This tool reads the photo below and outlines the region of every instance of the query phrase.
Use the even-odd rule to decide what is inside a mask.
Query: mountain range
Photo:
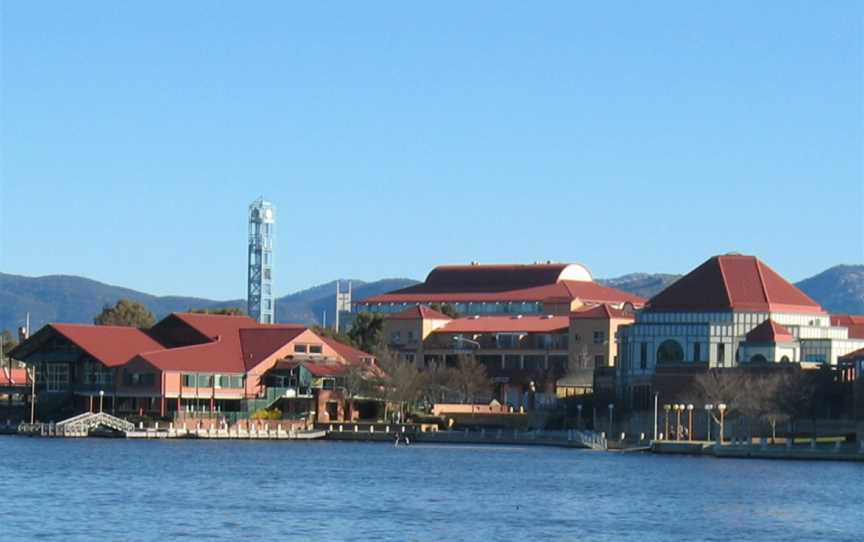
[[[159,318],[173,312],[194,309],[212,309],[234,307],[245,308],[245,301],[240,299],[220,301],[194,297],[172,296],[157,296],[76,276],[60,275],[33,277],[0,273],[0,329],[14,330],[22,324],[26,313],[30,313],[32,330],[50,322],[90,323],[104,306],[114,304],[118,299],[127,298],[143,303]],[[864,265],[838,265],[795,284],[830,312],[858,314],[864,313]],[[294,322],[308,324],[322,324],[325,311],[329,322],[334,317],[336,280],[278,298],[276,304],[278,322]],[[610,279],[597,279],[599,283],[648,298],[662,290],[681,276],[672,274],[633,273]],[[368,282],[353,279],[353,299],[358,300],[415,284],[415,280],[404,278],[391,278]]]

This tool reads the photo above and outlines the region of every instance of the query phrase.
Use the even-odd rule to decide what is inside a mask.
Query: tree
[[[404,420],[406,411],[418,398],[420,394],[422,381],[421,374],[414,363],[403,360],[386,348],[380,348],[375,355],[382,373],[379,388],[382,397],[389,406],[390,403],[397,405],[400,420]]]
[[[491,383],[487,375],[485,367],[475,360],[474,356],[460,356],[456,367],[449,370],[450,376],[449,383],[451,388],[458,392],[462,403],[473,403],[478,397],[489,394],[492,388]]]
[[[17,340],[15,336],[8,330],[3,330],[0,334],[0,340],[2,340],[2,352],[4,356],[8,352],[14,348],[17,344]]]
[[[212,308],[196,309],[192,309],[188,312],[201,314],[220,315],[231,315],[244,316],[245,312],[241,308],[235,307],[224,307],[220,308]]]
[[[105,306],[99,315],[94,318],[95,325],[109,325],[135,327],[145,329],[152,327],[155,323],[155,317],[143,304],[127,299],[120,299],[113,307]]]
[[[366,312],[361,312],[356,317],[348,334],[351,341],[356,347],[365,352],[374,352],[382,342],[383,319],[380,314],[374,314]]]
[[[780,411],[787,415],[790,422],[792,436],[794,440],[796,420],[812,417],[814,412],[816,389],[815,382],[811,375],[804,372],[799,368],[783,372],[777,390],[776,402]]]

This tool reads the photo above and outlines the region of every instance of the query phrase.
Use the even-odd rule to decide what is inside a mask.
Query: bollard
[[[404,433],[405,433],[406,429],[405,426],[402,426],[401,428],[401,432]]]
[[[620,434],[620,441],[624,441],[625,439],[625,433],[623,432],[621,433]]]
[[[329,431],[333,432],[331,431],[333,431],[333,426],[331,423],[329,426]]]
[[[369,429],[370,431],[370,433],[374,433],[374,425],[370,425]]]
[[[174,426],[173,422],[170,422],[169,425],[169,430],[174,430]]]
[[[390,433],[390,426],[388,425],[386,426],[385,427],[385,433]]]
[[[139,430],[143,430],[143,422],[139,422]]]
[[[358,428],[359,429],[357,425],[354,425],[354,431],[355,433],[358,432]]]
[[[645,433],[643,432],[644,433],[640,433],[640,437],[639,438],[640,442],[641,442],[645,440]]]
[[[338,431],[341,432],[343,432],[343,426],[341,425],[338,426]]]
[[[158,431],[159,429],[159,422],[157,422],[159,421],[155,422],[155,430]]]

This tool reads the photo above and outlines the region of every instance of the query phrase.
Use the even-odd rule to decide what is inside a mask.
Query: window
[[[415,354],[405,354],[404,357],[405,361],[413,364],[415,361]]]
[[[407,331],[407,339],[410,343],[410,341],[414,341],[414,333],[412,330],[408,330],[410,331]]]
[[[210,374],[197,374],[197,381],[198,387],[213,387],[213,376]]]
[[[401,332],[397,330],[398,331],[393,331],[391,334],[391,343],[397,344],[401,342]]]
[[[303,344],[295,344],[294,348],[294,352],[297,353],[307,353],[307,345]]]
[[[647,369],[647,355],[648,351],[646,342],[642,342],[640,345],[640,369]]]
[[[657,363],[674,363],[683,361],[684,357],[684,353],[680,344],[676,340],[669,340],[663,341],[657,351]]]
[[[529,370],[542,370],[544,367],[544,357],[540,355],[525,355],[523,358],[523,363],[524,369]]]
[[[701,362],[701,343],[697,342],[693,344],[693,361],[696,362]]]
[[[582,339],[580,339],[580,335],[578,333],[574,333],[574,342],[578,342]]]
[[[594,331],[593,334],[593,343],[596,344],[603,344],[605,341],[605,332],[601,331]]]
[[[719,365],[725,365],[725,343],[717,343],[717,360]]]
[[[496,337],[496,341],[499,348],[514,348],[518,347],[519,343],[519,334],[509,334],[499,333]]]
[[[312,354],[321,354],[322,352],[322,346],[320,345],[310,345],[309,348],[309,353]]]
[[[594,358],[594,362],[595,368],[600,368],[604,366],[605,364],[605,356],[603,355],[595,355]]]
[[[516,355],[505,355],[504,358],[504,370],[519,370],[521,367],[521,360],[520,356]]]
[[[196,374],[182,374],[182,383],[183,387],[196,387]]]

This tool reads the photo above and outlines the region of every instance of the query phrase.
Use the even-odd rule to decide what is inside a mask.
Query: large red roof
[[[670,311],[711,311],[720,310],[794,312],[801,313],[824,314],[823,309],[814,301],[754,256],[728,254],[711,258],[652,298],[647,305],[651,310]]]
[[[360,303],[405,303],[428,304],[438,302],[523,302],[558,300],[566,301],[579,299],[586,303],[612,303],[617,304],[629,302],[637,306],[644,304],[645,300],[641,297],[592,282],[566,280],[556,283],[533,287],[508,290],[498,290],[467,287],[442,291],[437,288],[421,288],[422,284],[388,293],[366,298]]]
[[[373,355],[365,352],[332,338],[322,336],[321,339],[331,348],[335,351],[349,364],[362,364],[365,359],[369,359],[374,357]]]
[[[434,331],[434,333],[484,333],[507,332],[548,333],[566,331],[569,327],[569,318],[565,316],[524,316],[520,317],[510,316],[479,316],[455,319]]]
[[[846,327],[848,330],[848,338],[855,338],[864,339],[864,315],[844,315],[832,315],[830,316],[832,326]]]
[[[165,348],[146,332],[134,327],[67,324],[49,324],[48,327],[60,334],[107,367],[116,367],[124,364],[137,354],[143,351],[157,351]]]
[[[767,319],[747,333],[746,338],[747,342],[762,343],[775,343],[790,342],[794,341],[794,337],[788,329],[771,319]]]

